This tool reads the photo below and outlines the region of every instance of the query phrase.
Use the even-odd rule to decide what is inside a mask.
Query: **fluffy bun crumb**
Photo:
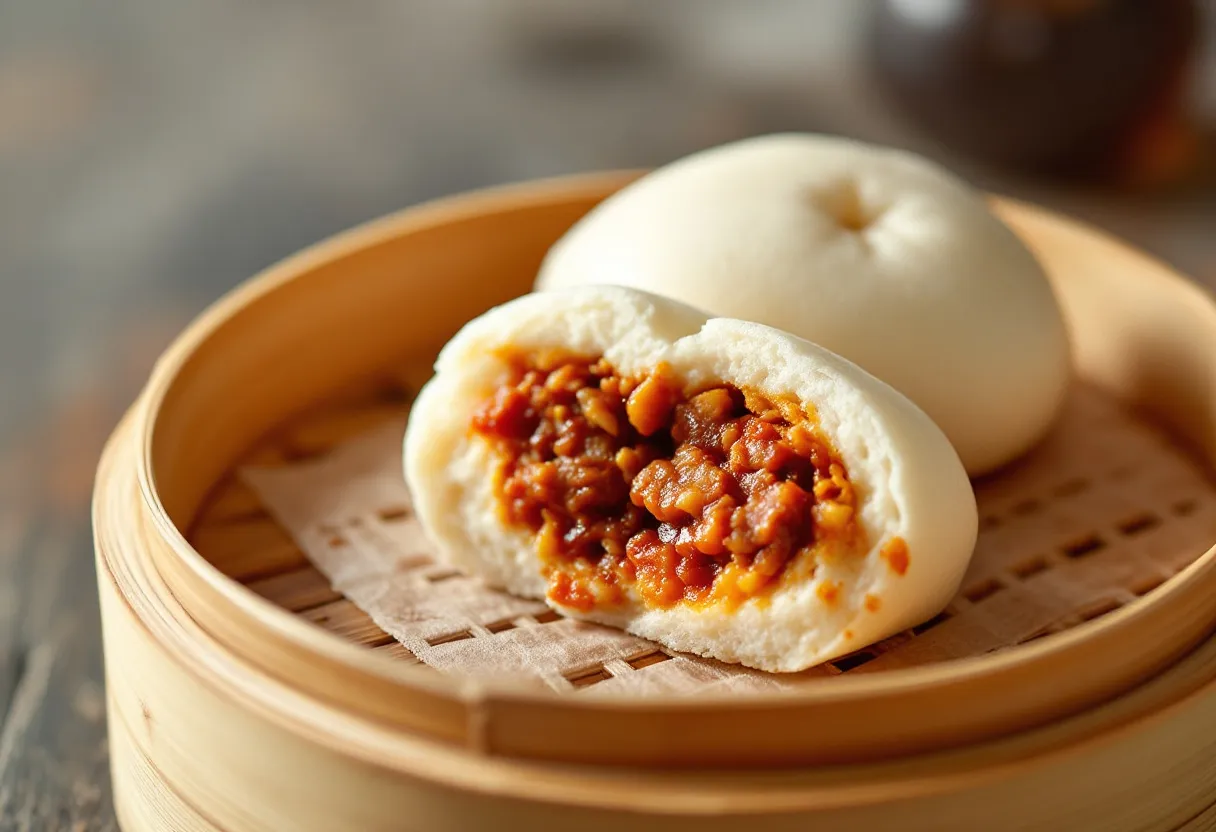
[[[1063,319],[1047,279],[1033,255],[988,208],[980,195],[938,166],[905,152],[813,135],[777,135],[751,139],[701,152],[647,175],[597,206],[553,247],[540,270],[537,289],[593,284],[615,284],[651,291],[720,315],[760,322],[805,338],[853,361],[911,398],[944,429],[972,476],[988,472],[1022,454],[1045,433],[1061,406],[1069,378],[1069,349]]]
[[[434,378],[423,388],[412,411],[405,441],[405,470],[417,515],[445,560],[515,594],[545,599],[562,614],[617,626],[671,648],[772,671],[796,671],[826,661],[913,626],[939,612],[956,592],[971,555],[977,532],[976,505],[969,481],[956,453],[938,427],[904,396],[851,363],[811,343],[760,324],[708,317],[689,306],[638,291],[615,287],[588,287],[527,295],[472,320],[440,353]],[[646,373],[662,363],[691,390],[723,383],[793,400],[814,410],[819,428],[838,452],[857,495],[855,516],[866,542],[847,556],[830,558],[739,604],[649,606],[633,591],[614,607],[581,609],[553,598],[538,559],[537,532],[506,520],[495,485],[500,459],[493,444],[469,428],[477,412],[510,375],[503,348],[522,354],[555,349],[602,358],[623,374]]]

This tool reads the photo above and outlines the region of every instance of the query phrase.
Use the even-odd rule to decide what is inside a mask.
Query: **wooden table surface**
[[[846,0],[788,3],[695,2],[579,4],[549,0],[448,4],[378,0],[348,5],[319,0],[251,4],[230,0],[185,4],[140,0],[16,0],[0,6],[0,830],[115,830],[108,784],[104,693],[88,512],[93,473],[103,439],[136,393],[158,351],[206,304],[258,269],[334,231],[428,197],[488,184],[587,169],[659,164],[689,151],[750,134],[787,129],[839,132],[938,154],[877,104],[853,59],[859,4]],[[1130,239],[1208,284],[1216,283],[1216,194],[1211,187],[1136,197],[1031,185],[946,159],[978,183],[1075,213]],[[1195,102],[1201,112],[1216,113],[1216,63],[1208,49]]]

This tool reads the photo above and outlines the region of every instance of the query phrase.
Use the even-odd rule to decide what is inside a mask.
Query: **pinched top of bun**
[[[980,194],[937,165],[908,153],[820,135],[775,135],[746,140],[694,154],[641,178],[597,206],[551,248],[536,283],[539,289],[592,284],[616,284],[654,292],[720,315],[760,322],[806,338],[849,359],[908,395],[940,425],[973,475],[986,472],[1018,456],[1045,432],[1061,406],[1069,377],[1068,344],[1063,320],[1047,278],[1031,251],[993,214]]]

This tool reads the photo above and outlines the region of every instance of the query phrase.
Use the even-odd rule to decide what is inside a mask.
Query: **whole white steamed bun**
[[[760,324],[707,316],[675,301],[628,289],[602,286],[530,294],[499,306],[467,324],[441,351],[433,378],[422,389],[411,411],[404,447],[406,477],[417,516],[441,559],[516,595],[543,599],[561,614],[618,627],[668,647],[771,671],[797,671],[853,651],[933,617],[953,598],[970,560],[977,533],[977,509],[971,485],[959,459],[940,429],[904,396],[850,362],[804,340]],[[473,429],[479,412],[522,383],[515,360],[554,352],[605,360],[621,376],[643,378],[662,365],[686,398],[726,384],[792,403],[809,417],[836,452],[856,498],[850,513],[863,533],[840,548],[820,548],[823,502],[809,508],[815,544],[792,557],[767,591],[730,603],[679,600],[654,604],[625,577],[622,597],[580,606],[554,590],[561,572],[602,574],[614,564],[544,560],[540,530],[510,518],[504,508],[502,444]],[[586,482],[568,467],[578,457],[568,448],[551,459],[556,479],[537,474],[526,493],[562,506]],[[634,410],[621,399],[607,409],[616,416],[598,420],[585,447],[617,437],[627,418],[635,425]],[[589,387],[554,420],[589,412],[601,388]],[[544,418],[536,408],[514,412],[533,446]],[[628,490],[646,472],[630,473],[611,447],[598,458],[616,459]],[[627,510],[631,495],[623,495],[618,506],[597,509],[600,518]],[[551,381],[526,382],[539,391]],[[689,512],[711,511],[680,502]],[[698,523],[695,513],[678,522]]]
[[[1064,322],[1046,275],[1029,249],[988,209],[983,196],[938,166],[910,153],[815,135],[787,134],[754,138],[697,153],[644,176],[599,204],[550,249],[537,279],[537,290],[602,283],[635,287],[688,303],[715,315],[750,320],[790,332],[846,357],[909,396],[942,427],[972,476],[986,473],[1021,455],[1045,433],[1061,407],[1070,376],[1069,346]]]

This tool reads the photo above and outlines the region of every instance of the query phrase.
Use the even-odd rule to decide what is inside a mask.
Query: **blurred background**
[[[96,643],[86,512],[92,477],[102,443],[164,346],[203,307],[252,273],[329,234],[420,200],[485,185],[592,169],[657,165],[704,147],[771,130],[823,131],[910,148],[940,160],[983,187],[1033,200],[1091,221],[1155,253],[1205,285],[1216,286],[1216,196],[1211,159],[1216,117],[1216,3],[1173,0],[508,0],[333,0],[165,2],[161,0],[3,0],[0,4],[0,713],[11,717],[0,735],[0,830],[14,817],[58,819],[44,828],[94,829],[108,826]],[[39,648],[50,643],[44,689],[71,691],[67,701],[44,703],[16,741],[11,722]]]
[[[1045,202],[1125,235],[1202,280],[1216,280],[1216,197],[1201,168],[1167,172],[1185,139],[1151,134],[1181,111],[1201,134],[1216,117],[1216,61],[1208,3],[1077,0],[764,0],[758,1],[400,0],[166,3],[155,0],[7,0],[0,9],[0,447],[36,448],[40,464],[79,465],[86,488],[99,441],[171,335],[216,296],[277,259],[340,229],[420,200],[495,183],[597,168],[655,165],[709,145],[772,130],[828,131],[912,148],[942,160],[980,185]],[[1055,152],[1067,173],[1108,151],[1100,143],[1117,144],[1115,168],[1082,185],[1038,170]],[[30,430],[51,431],[52,443],[34,441]],[[1197,8],[1194,23],[1170,9]],[[1067,145],[1078,136],[1081,149],[1068,159]]]

